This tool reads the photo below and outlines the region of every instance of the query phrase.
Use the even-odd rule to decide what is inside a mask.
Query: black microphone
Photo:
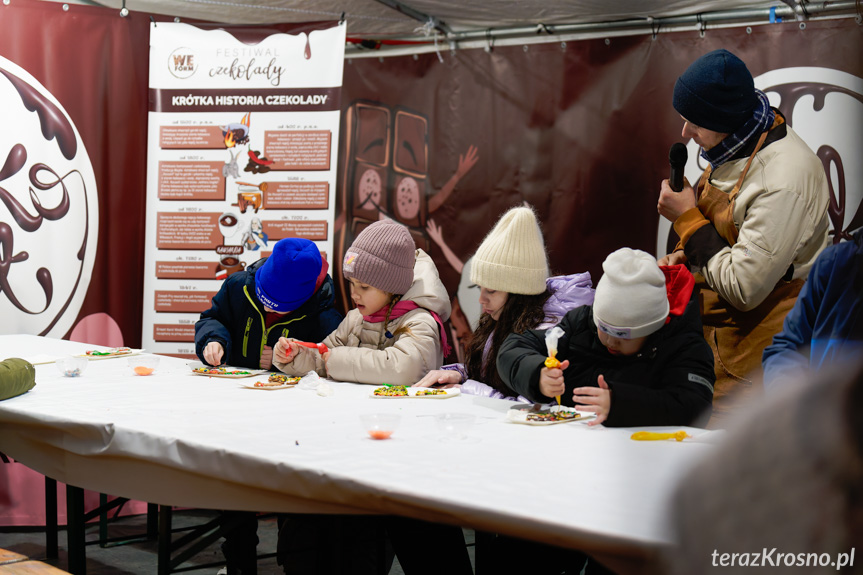
[[[669,160],[671,168],[670,172],[669,185],[674,192],[679,192],[683,189],[684,183],[684,169],[688,156],[688,152],[685,144],[677,142],[672,145],[669,152]]]

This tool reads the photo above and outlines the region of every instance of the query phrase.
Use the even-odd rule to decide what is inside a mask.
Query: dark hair
[[[506,337],[512,333],[520,333],[535,328],[546,319],[543,307],[552,293],[547,290],[539,294],[529,295],[509,293],[497,322],[488,314],[482,314],[477,327],[466,346],[465,353],[466,361],[465,366],[468,377],[485,383],[507,396],[516,396],[515,392],[505,385],[499,376],[496,365],[496,357]],[[483,354],[486,342],[492,336],[491,348],[483,366]]]

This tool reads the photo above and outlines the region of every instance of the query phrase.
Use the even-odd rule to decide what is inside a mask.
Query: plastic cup
[[[375,413],[373,414],[366,414],[360,415],[361,422],[364,428],[371,438],[377,440],[389,439],[397,428],[401,420],[401,416],[397,414],[383,413]]]
[[[88,365],[88,360],[86,357],[68,356],[56,360],[55,364],[59,372],[66,377],[78,377],[84,372]]]
[[[158,366],[160,359],[158,356],[152,355],[143,355],[139,356],[134,356],[127,359],[128,364],[134,375],[141,376],[147,376],[152,374]]]
[[[472,414],[458,413],[443,413],[435,416],[435,422],[439,433],[444,440],[461,440],[467,438],[466,434],[474,425],[476,421],[476,416]]]

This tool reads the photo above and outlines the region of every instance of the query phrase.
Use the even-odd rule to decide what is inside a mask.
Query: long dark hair
[[[520,333],[535,328],[546,319],[543,307],[552,293],[547,290],[537,295],[509,294],[497,321],[484,312],[481,316],[478,325],[467,344],[465,351],[466,361],[465,366],[468,377],[485,383],[507,396],[516,396],[515,392],[505,385],[499,376],[496,365],[496,357],[506,337],[512,333]],[[486,343],[490,336],[492,337],[491,348],[483,366],[483,353]]]

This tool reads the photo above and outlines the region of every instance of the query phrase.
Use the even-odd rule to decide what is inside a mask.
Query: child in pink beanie
[[[430,370],[439,368],[449,351],[442,323],[448,319],[451,310],[449,297],[433,261],[424,251],[417,249],[408,229],[392,220],[379,220],[363,230],[345,254],[342,273],[350,282],[351,298],[355,306],[334,332],[323,340],[329,351],[321,355],[317,350],[300,346],[288,338],[281,338],[274,350],[274,366],[291,375],[302,375],[312,370],[338,381],[374,384],[411,385]]]

